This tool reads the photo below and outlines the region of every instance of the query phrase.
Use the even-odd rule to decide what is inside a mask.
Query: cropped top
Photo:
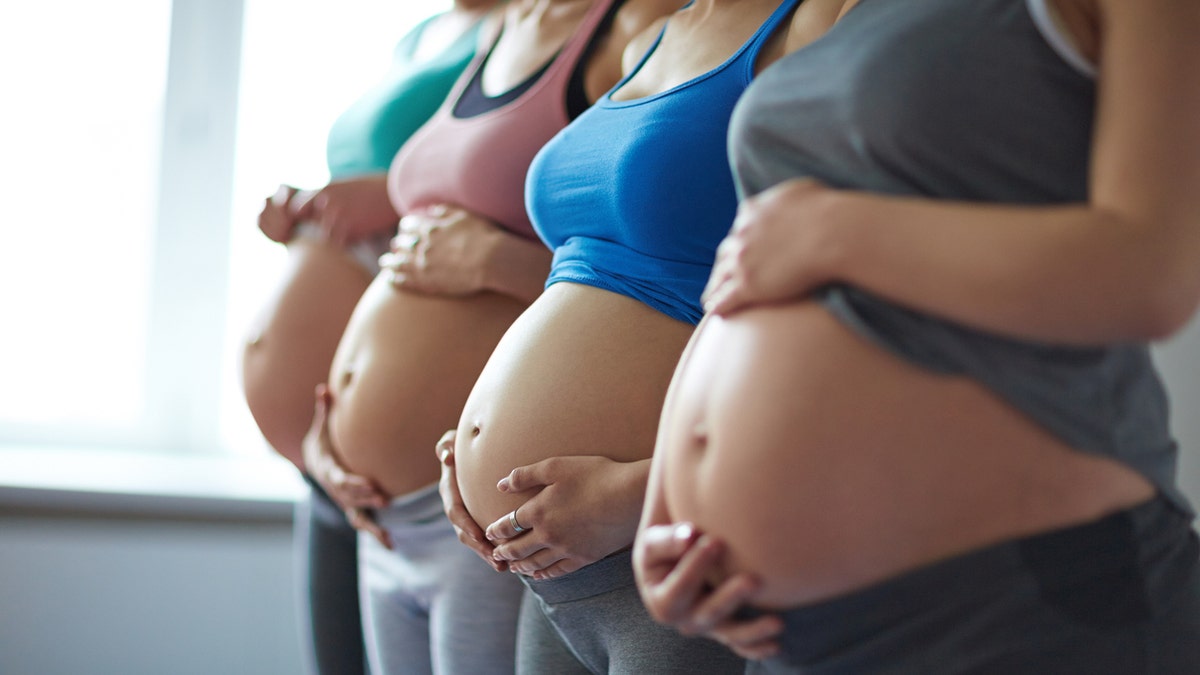
[[[407,213],[438,204],[458,206],[487,219],[516,234],[533,240],[535,236],[524,204],[524,183],[529,164],[540,148],[570,121],[566,107],[566,89],[575,69],[610,7],[619,0],[597,0],[587,11],[581,23],[537,81],[515,99],[499,107],[466,118],[453,114],[459,98],[499,40],[498,33],[487,50],[477,56],[460,78],[453,92],[430,121],[411,138],[396,156],[388,176],[389,195],[398,212]]]
[[[726,133],[734,105],[754,76],[755,60],[762,46],[799,0],[785,0],[745,44],[719,67],[659,94],[627,101],[614,100],[611,95],[632,78],[656,50],[663,33],[633,71],[545,147],[534,161],[526,185],[526,199],[539,236],[555,251],[547,286],[564,281],[597,287],[633,298],[679,321],[696,324],[702,315],[700,296],[713,265],[716,248],[731,226],[737,209],[736,192],[726,156]]]
[[[441,53],[428,60],[415,61],[414,56],[424,30],[437,16],[422,21],[396,45],[392,67],[384,78],[360,97],[336,119],[329,132],[327,143],[327,160],[331,177],[336,179],[386,171],[396,153],[406,140],[424,124],[442,103],[464,69],[474,56],[478,37],[479,23],[466,31]]]
[[[740,102],[731,125],[731,156],[740,191],[750,196],[792,177],[814,177],[837,188],[940,199],[1033,206],[1087,202],[1096,87],[1087,64],[1048,17],[1044,0],[861,0],[824,36],[766,69]],[[1177,446],[1169,431],[1167,397],[1145,344],[1124,344],[1096,347],[1074,347],[1014,339],[980,331],[894,304],[856,287],[834,284],[817,297],[832,314],[857,333],[906,360],[933,371],[972,378],[1051,433],[1075,448],[1114,458],[1142,474],[1183,511],[1191,508],[1176,484]]]

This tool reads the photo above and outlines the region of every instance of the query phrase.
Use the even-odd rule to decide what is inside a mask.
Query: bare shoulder
[[[808,45],[822,36],[847,12],[856,4],[858,0],[806,0],[798,5],[786,29],[786,34],[783,39],[783,53],[790,53]]]

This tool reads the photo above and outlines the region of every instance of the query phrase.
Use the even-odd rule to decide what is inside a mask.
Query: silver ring
[[[519,534],[530,528],[522,527],[517,520],[515,509],[509,513],[509,521],[515,532]]]

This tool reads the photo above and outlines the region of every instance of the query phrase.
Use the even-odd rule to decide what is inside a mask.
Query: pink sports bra
[[[494,109],[464,118],[456,117],[453,109],[469,83],[486,62],[500,36],[499,30],[487,49],[479,53],[436,114],[402,147],[392,162],[388,177],[390,201],[402,215],[440,204],[456,206],[483,217],[520,236],[536,239],[524,202],[525,175],[533,158],[543,145],[570,122],[566,102],[568,82],[596,32],[616,0],[597,0],[538,80],[515,99]]]

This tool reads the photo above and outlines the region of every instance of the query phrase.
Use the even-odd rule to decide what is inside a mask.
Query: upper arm
[[[1098,97],[1091,180],[1092,204],[1111,210],[1129,219],[1156,225],[1175,225],[1198,233],[1192,243],[1200,254],[1200,35],[1200,4],[1192,0],[1096,0],[1100,33]]]
[[[1090,206],[1127,224],[1140,243],[1139,249],[1159,280],[1163,293],[1155,297],[1170,327],[1186,324],[1200,302],[1200,201],[1200,3],[1190,0],[1095,0],[1099,21],[1099,53],[1096,114],[1090,181]]]

